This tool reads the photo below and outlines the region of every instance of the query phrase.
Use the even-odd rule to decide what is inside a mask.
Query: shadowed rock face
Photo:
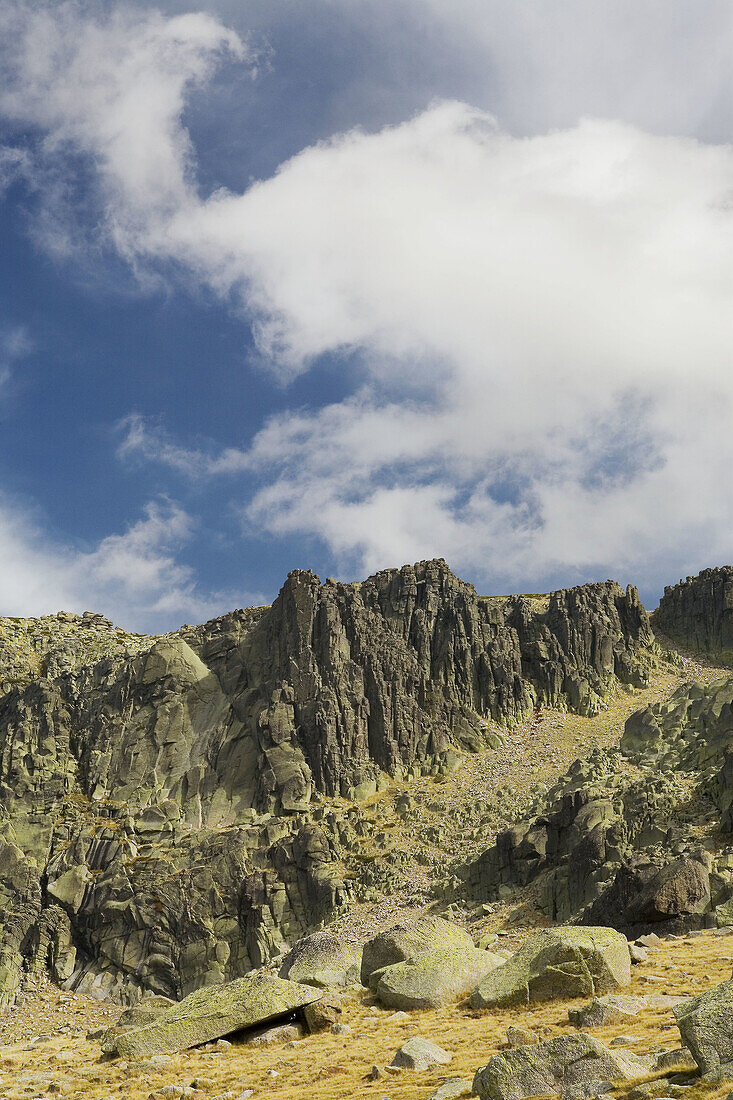
[[[329,917],[348,900],[348,889],[334,870],[348,833],[332,811],[312,806],[313,795],[364,798],[389,776],[410,777],[447,767],[450,754],[498,743],[497,725],[516,721],[541,702],[593,713],[615,678],[638,685],[646,681],[653,636],[635,590],[606,582],[532,598],[482,599],[439,560],[379,573],[360,584],[321,583],[312,572],[292,572],[272,607],[247,609],[154,640],[120,635],[100,617],[79,621],[94,640],[93,660],[85,664],[73,617],[60,619],[61,641],[30,680],[13,669],[15,686],[0,698],[0,843],[0,891],[17,878],[21,887],[9,889],[0,942],[0,1003],[11,998],[22,967],[41,950],[68,983],[130,1000],[141,988],[175,998],[203,984],[241,976]]]
[[[584,923],[611,925],[630,932],[669,922],[697,928],[708,919],[722,925],[733,922],[733,867],[727,834],[733,833],[733,677],[729,676],[708,684],[684,683],[669,699],[636,712],[628,719],[619,749],[594,750],[586,760],[577,760],[552,789],[539,799],[532,814],[497,836],[497,842],[464,870],[471,891],[484,898],[504,889],[540,880],[543,884],[542,901],[547,916],[557,921],[580,917]]]
[[[665,587],[664,594],[654,615],[655,626],[670,637],[697,652],[708,654],[727,664],[733,663],[733,565],[705,570],[695,577],[690,577],[676,585]]]

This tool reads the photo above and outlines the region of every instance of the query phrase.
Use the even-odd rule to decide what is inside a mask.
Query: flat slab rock
[[[477,1071],[473,1084],[473,1092],[482,1100],[526,1100],[530,1097],[560,1094],[564,1100],[581,1100],[595,1095],[603,1082],[636,1079],[649,1073],[650,1062],[627,1051],[609,1049],[592,1036],[581,1033],[576,1035],[558,1037],[533,1046],[525,1046],[505,1051],[492,1057],[486,1066]]]
[[[320,990],[269,975],[251,974],[227,984],[199,989],[168,1009],[151,1022],[120,1034],[105,1034],[101,1042],[103,1052],[131,1058],[173,1053],[217,1039],[237,1031],[275,1020],[318,1000],[322,995]]]

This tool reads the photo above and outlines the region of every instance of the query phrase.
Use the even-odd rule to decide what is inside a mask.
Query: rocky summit
[[[0,1026],[14,1043],[36,1041],[21,1021],[83,1005],[90,1037],[109,1062],[108,1087],[130,1097],[205,1095],[207,1062],[189,1081],[180,1074],[186,1058],[235,1058],[239,1043],[262,1069],[256,1089],[276,1095],[284,1065],[267,1052],[309,1043],[322,1068],[288,1095],[385,1095],[442,1098],[473,1095],[519,1100],[548,1091],[573,1099],[609,1092],[644,1100],[733,1076],[731,965],[723,939],[733,927],[733,674],[726,669],[730,569],[711,570],[670,589],[650,618],[634,590],[608,581],[542,595],[483,597],[436,559],[343,585],[300,570],[290,574],[273,606],[245,609],[161,636],[129,634],[95,613],[0,620]],[[167,1074],[156,1093],[128,1081],[114,1066],[138,1066],[144,1075]],[[57,1061],[71,1029],[33,1019],[52,1047]],[[351,1080],[363,1055],[358,1085],[333,1092],[318,1084],[342,1073]],[[256,1094],[232,1069],[223,1098]],[[655,1049],[653,1035],[678,1031],[677,1047]],[[422,1073],[431,1086],[397,1088]]]

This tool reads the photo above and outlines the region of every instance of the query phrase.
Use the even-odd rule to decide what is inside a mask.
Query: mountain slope
[[[547,704],[595,714],[616,683],[645,684],[654,663],[655,640],[635,590],[607,582],[530,598],[482,599],[439,560],[377,574],[361,584],[342,585],[301,571],[290,574],[273,607],[244,610],[156,639],[121,640],[104,625],[87,664],[69,639],[24,676],[0,700],[0,897],[5,900],[0,947],[0,1002],[11,1003],[24,971],[49,963],[57,981],[100,994],[133,1000],[143,988],[177,997],[199,985],[237,976],[267,960],[304,931],[332,918],[369,880],[344,873],[364,821],[339,799],[363,800],[396,781],[448,771],[468,751],[501,744],[500,730]]]

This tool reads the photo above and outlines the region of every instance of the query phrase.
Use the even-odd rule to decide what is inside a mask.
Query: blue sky
[[[730,490],[733,318],[732,10],[726,1],[572,0],[542,5],[515,0],[334,0],[136,4],[0,0],[0,574],[0,612],[12,615],[94,607],[133,630],[165,629],[273,597],[291,567],[352,580],[380,568],[440,555],[482,592],[535,591],[611,576],[638,584],[651,607],[667,582],[732,557],[733,497]]]

